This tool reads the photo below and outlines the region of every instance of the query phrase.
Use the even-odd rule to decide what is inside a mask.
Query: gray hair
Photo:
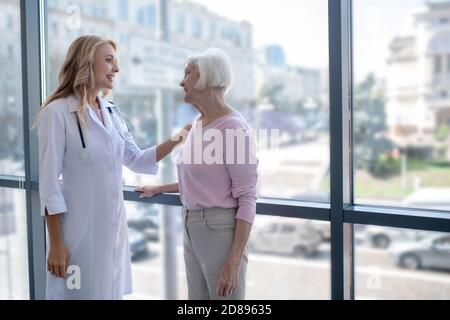
[[[213,48],[207,50],[203,53],[188,57],[186,61],[186,66],[190,64],[196,65],[199,71],[200,77],[194,88],[201,90],[207,88],[213,88],[222,89],[226,92],[231,87],[233,79],[231,60],[225,52],[219,49]]]

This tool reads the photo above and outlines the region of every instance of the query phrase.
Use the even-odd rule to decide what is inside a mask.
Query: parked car
[[[390,228],[378,226],[368,226],[364,231],[366,240],[372,247],[377,248],[386,249],[390,247],[393,242],[416,242],[422,239],[429,234],[429,232],[416,230],[396,228]]]
[[[139,231],[144,234],[147,240],[152,241],[159,241],[159,230],[160,232],[159,223],[159,214],[156,208],[149,206],[142,210],[136,210],[129,213],[128,218],[128,227],[132,228]]]
[[[410,243],[396,244],[389,249],[391,258],[393,259],[396,264],[403,268],[410,269],[428,268],[433,269],[443,269],[450,270],[450,234],[435,233],[435,234],[427,237],[421,241],[414,243]]]
[[[139,256],[146,254],[150,253],[149,252],[147,241],[145,235],[140,232],[137,230],[132,228],[128,228],[129,243],[131,259],[133,260]]]
[[[318,231],[322,239],[322,241],[327,242],[329,242],[331,238],[331,229],[330,222],[326,221],[312,220],[314,221],[311,221],[312,226]]]
[[[407,208],[424,209],[441,210],[450,211],[450,188],[421,188],[416,190],[404,199],[401,206]],[[366,230],[366,238],[373,247],[380,248],[388,248],[394,241],[409,242],[416,242],[430,235],[430,232],[415,230],[389,228],[374,226],[369,226]]]
[[[275,219],[255,228],[249,243],[250,248],[255,251],[277,253],[283,253],[301,255],[311,255],[317,252],[322,240],[321,234],[318,231],[311,223],[311,221],[306,221],[298,219],[287,220],[285,219]]]

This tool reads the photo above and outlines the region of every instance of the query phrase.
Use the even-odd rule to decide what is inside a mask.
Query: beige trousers
[[[243,300],[245,296],[245,280],[248,260],[246,248],[241,265],[238,286],[232,295],[228,297],[223,297],[217,296],[216,292],[219,280],[219,274],[227,258],[231,248],[234,237],[235,229],[235,225],[236,209],[229,209],[215,208],[193,211],[188,211],[183,208],[184,246],[184,252],[188,289],[188,295],[190,300]]]

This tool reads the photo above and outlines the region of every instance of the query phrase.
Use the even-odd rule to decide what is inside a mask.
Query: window
[[[274,217],[259,216],[254,226],[249,244],[249,262],[247,274],[247,299],[329,299],[330,295],[329,276],[330,271],[329,238],[330,234],[329,223]],[[127,202],[128,228],[132,261],[133,284],[134,292],[129,299],[164,299],[164,273],[169,272],[173,273],[172,279],[176,278],[176,299],[187,299],[187,287],[183,254],[183,225],[181,219],[181,208]],[[176,265],[171,265],[168,270],[163,264],[164,247],[161,241],[161,220],[162,215],[171,215],[170,228],[175,232],[167,246],[176,253]],[[299,290],[300,285],[303,289]]]
[[[12,31],[14,27],[14,17],[9,15],[7,17],[7,29],[10,31]]]
[[[247,299],[281,299],[292,300],[315,299],[329,299],[330,295],[329,275],[330,271],[330,253],[329,249],[330,231],[329,223],[289,218],[257,216],[249,242],[249,266],[247,274]],[[302,289],[297,286],[292,284],[299,284]]]
[[[27,232],[26,207],[25,192],[20,190],[13,190],[1,187],[0,190],[0,300],[25,300],[29,298],[28,277]]]
[[[107,97],[118,105],[127,120],[138,145],[144,149],[164,140],[197,115],[197,110],[183,102],[183,94],[178,85],[182,77],[185,58],[213,46],[225,50],[231,58],[236,77],[226,101],[243,114],[257,134],[259,165],[258,194],[262,200],[262,213],[267,214],[267,205],[276,207],[272,216],[258,215],[249,243],[248,299],[330,299],[330,274],[343,275],[340,264],[330,263],[331,257],[349,259],[346,243],[341,257],[341,243],[330,243],[330,222],[313,221],[278,217],[291,212],[298,202],[282,201],[287,199],[328,202],[330,190],[330,134],[327,0],[259,1],[257,11],[254,3],[237,0],[220,1],[200,0],[167,2],[167,17],[161,15],[156,0],[129,1],[121,0],[111,7],[108,1],[96,1],[94,11],[86,0],[47,0],[49,30],[46,36],[48,67],[46,82],[49,92],[55,88],[59,69],[69,44],[79,35],[95,33],[118,40],[121,71],[116,89]],[[417,247],[446,258],[449,246],[448,234],[360,225],[367,222],[367,212],[371,213],[370,221],[381,224],[418,222],[418,218],[396,219],[397,207],[444,210],[444,214],[433,215],[438,219],[450,212],[450,112],[445,71],[450,72],[450,33],[442,28],[448,4],[424,0],[353,0],[353,36],[353,145],[351,149],[354,179],[351,183],[356,204],[371,205],[345,209],[346,217],[355,223],[355,274],[357,299],[449,299],[448,261],[424,258],[414,251]],[[176,282],[173,298],[187,298],[186,278],[183,260],[179,208],[136,202],[126,202],[135,294],[129,298],[162,299],[168,290],[163,281],[168,278]],[[1,205],[2,194],[0,190],[0,254],[0,285],[0,297],[27,297],[26,280],[26,262],[25,218],[17,213],[25,201],[18,201],[13,211],[10,204]],[[0,71],[0,85],[14,84],[13,89],[0,89],[0,97],[14,97],[11,104],[0,102],[0,122],[4,110],[21,110],[20,70],[10,66]],[[125,168],[123,178],[126,185],[162,184],[177,180],[173,164],[169,158],[156,177],[136,174]],[[13,153],[1,149],[24,147],[12,140],[0,145],[0,173],[24,175],[10,163],[22,168],[23,159],[2,162],[2,153],[11,158]],[[5,45],[1,54],[10,55],[19,69],[20,40],[14,31],[0,34]],[[13,12],[13,26],[18,26],[18,2],[0,0],[2,27],[6,30],[9,24],[8,15]],[[322,220],[329,216],[325,205],[309,205],[322,214]],[[3,248],[10,248],[8,252],[20,252],[21,257],[2,256]],[[167,251],[177,258],[168,265],[163,265]],[[161,234],[169,230],[176,233],[163,243]],[[17,279],[9,277],[9,270],[22,268]],[[393,216],[378,214],[388,205]],[[20,118],[15,127],[3,130],[10,133],[21,126]],[[160,19],[170,30],[158,30]],[[6,202],[18,196],[7,191]],[[10,228],[11,220],[23,222],[14,224],[20,231]],[[333,227],[343,227],[337,219],[332,219]],[[424,217],[426,228],[433,228],[431,221]],[[1,230],[6,230],[10,238],[1,236]],[[300,214],[307,214],[303,208],[298,207]],[[346,287],[351,277],[344,277]],[[330,254],[337,246],[338,254]],[[20,78],[9,79],[13,73]],[[342,27],[351,21],[341,21]]]
[[[12,58],[14,55],[14,47],[12,45],[8,45],[7,48],[7,56],[8,58]]]
[[[165,214],[170,214],[169,210],[177,210],[177,208],[139,203],[126,202],[126,208],[128,220],[128,229],[130,252],[132,263],[133,294],[127,298],[131,299],[158,300],[164,299],[164,272],[174,272],[179,284],[184,279],[181,271],[184,263],[179,253],[182,252],[180,236],[181,215],[171,215],[174,219],[172,222],[175,226],[176,233],[172,239],[175,242],[166,244],[172,249],[176,251],[177,255],[176,265],[171,266],[170,270],[165,269],[163,263],[163,250],[161,238],[162,233],[160,217]],[[177,293],[177,298],[182,299],[182,291]]]
[[[355,240],[356,244],[355,255],[355,293],[356,299],[432,300],[437,299],[448,300],[450,296],[450,279],[449,275],[450,259],[449,235],[445,233],[404,229],[356,225]]]
[[[441,31],[440,26],[434,23],[437,16],[444,12],[449,5],[437,5],[430,1],[379,0],[381,1],[353,1],[354,59],[353,107],[354,165],[355,201],[360,204],[381,205],[444,210],[450,209],[450,204],[446,200],[450,191],[450,153],[448,120],[450,109],[446,87],[442,87],[442,80],[434,81],[436,75],[441,75],[444,70],[443,54],[448,50],[448,34]],[[430,28],[426,36],[422,35],[419,30],[426,25]],[[376,23],[381,20],[385,21],[381,27]],[[421,16],[411,14],[417,9]],[[405,21],[404,25],[398,21]]]
[[[185,31],[185,15],[180,13],[176,15],[176,28],[177,32],[182,33],[186,32]]]
[[[121,20],[125,20],[125,22],[128,18],[129,12],[129,7],[128,0],[119,0],[118,4],[118,8],[119,16]]]
[[[137,19],[138,23],[142,25],[145,24],[145,11],[142,9],[138,11],[138,14]]]
[[[450,74],[450,54],[447,54],[447,73]]]
[[[443,57],[439,55],[437,56],[435,56],[433,62],[434,60],[434,73],[437,74],[437,75],[442,73],[443,69]]]
[[[157,13],[157,9],[155,5],[151,5],[147,6],[147,16],[148,26],[153,29],[156,29],[157,27],[157,19],[158,15]]]
[[[226,27],[226,39],[221,39],[219,35],[213,45],[226,51],[231,58],[236,76],[233,86],[228,94],[229,103],[244,115],[257,134],[263,133],[259,139],[260,177],[259,196],[318,201],[328,201],[329,187],[329,138],[328,123],[329,119],[327,75],[328,65],[327,1],[323,0],[312,3],[306,1],[286,2],[275,16],[281,18],[269,26],[259,18],[266,13],[273,15],[274,1],[266,0],[258,4],[258,11],[252,10],[252,3],[246,4],[248,10],[241,10],[242,2],[227,2],[226,6],[203,1],[194,1],[189,6],[178,2],[169,2],[168,17],[174,17],[177,30],[181,30],[185,17],[193,17],[190,21],[192,30],[183,36],[179,34],[173,37],[170,43],[161,43],[154,32],[144,30],[138,34],[131,32],[135,26],[149,21],[148,16],[157,18],[156,5],[139,9],[139,22],[125,21],[117,31],[112,24],[106,31],[107,36],[114,37],[118,34],[128,34],[128,41],[120,44],[118,53],[121,66],[120,80],[111,97],[128,119],[137,143],[142,147],[149,147],[164,139],[176,129],[193,120],[196,110],[184,104],[178,85],[183,75],[183,62],[188,56],[211,47],[210,39],[203,39],[205,26],[210,26],[211,19],[222,22],[217,30]],[[109,10],[105,18],[92,18],[91,22],[81,23],[79,29],[70,30],[70,35],[56,42],[50,28],[48,38],[49,67],[48,86],[51,92],[56,86],[57,75],[68,46],[79,35],[97,30],[107,22],[118,18]],[[278,46],[284,53],[285,65],[275,67],[258,53],[276,40]],[[143,175],[136,175],[125,169],[125,185],[154,184],[162,181],[162,174],[156,178]],[[49,25],[57,22],[63,26],[67,18],[66,10],[58,10],[49,3],[48,12]],[[161,88],[167,88],[164,99],[164,106],[159,104]],[[204,15],[196,15],[197,9],[205,5],[208,9]],[[290,29],[300,30],[296,37],[299,41],[292,41]],[[196,38],[196,48],[185,47],[192,37]],[[167,112],[167,122],[163,124],[158,116],[162,112]],[[71,3],[80,8],[83,2],[79,0]],[[167,133],[158,137],[159,126]],[[170,176],[170,181],[176,178],[173,170]]]
[[[20,22],[19,1],[0,1],[0,10],[7,18],[7,26],[8,32],[2,32],[0,35],[3,49],[0,49],[0,60],[9,62],[4,63],[0,71],[0,134],[2,138],[0,145],[0,175],[24,176],[24,155],[22,113],[22,84],[21,58],[19,54],[13,54],[21,52],[20,35]]]
[[[194,18],[192,21],[192,35],[197,38],[200,38],[202,35],[202,23],[198,18]]]

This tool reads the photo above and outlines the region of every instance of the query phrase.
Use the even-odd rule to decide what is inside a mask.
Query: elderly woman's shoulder
[[[223,129],[249,129],[250,127],[247,121],[243,115],[239,112],[238,111],[234,111],[225,118],[222,124]]]

